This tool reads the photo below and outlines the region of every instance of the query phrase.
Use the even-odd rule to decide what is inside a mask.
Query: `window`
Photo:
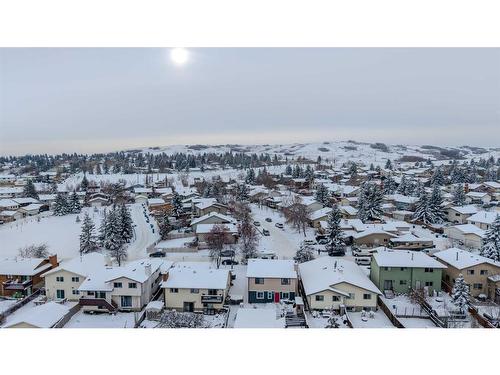
[[[272,300],[274,295],[274,292],[270,291],[268,291],[267,294],[267,298]]]
[[[264,279],[262,278],[255,278],[255,284],[264,284]]]
[[[426,268],[425,267],[424,272],[428,273],[432,273],[433,272],[433,268]]]
[[[57,282],[64,282],[64,277],[61,276],[57,276],[56,279]]]
[[[137,287],[137,283],[133,282],[132,283],[128,283],[128,287],[131,288],[136,289]]]
[[[178,293],[178,288],[170,288],[170,293]]]
[[[431,281],[426,281],[425,284],[425,286],[430,287],[432,287],[433,286],[433,282]]]
[[[79,295],[79,291],[75,289],[73,289],[72,292],[73,295]]]
[[[474,270],[473,269],[471,270],[467,270],[467,275],[474,275]]]
[[[407,285],[407,280],[400,280],[399,285]]]
[[[120,282],[114,282],[113,284],[114,288],[122,288],[122,283]]]
[[[78,283],[79,281],[79,277],[72,277],[72,282],[74,282]]]
[[[281,285],[290,285],[290,279],[288,278],[282,278],[281,281]]]
[[[56,290],[56,298],[59,299],[64,299],[65,297],[65,291],[63,290]]]
[[[259,299],[264,299],[264,292],[257,292],[256,294],[256,298]]]
[[[405,267],[401,267],[400,269],[401,271],[405,271],[408,269]]]
[[[488,270],[480,270],[480,274],[483,275],[488,275]]]
[[[121,306],[124,307],[129,308],[127,307],[132,307],[132,296],[121,296]]]
[[[384,267],[385,272],[386,271],[390,271],[392,269],[389,267]]]
[[[483,288],[483,284],[479,283],[474,283],[473,285],[473,289],[481,289]]]
[[[355,299],[355,293],[349,293],[349,297],[346,298],[350,299]]]
[[[332,301],[334,301],[335,302],[340,300],[341,299],[337,296],[332,296]]]
[[[366,293],[364,294],[363,295],[363,299],[366,300],[371,300],[372,295],[370,293]]]
[[[315,301],[324,301],[324,296],[322,295],[316,295],[315,297]]]
[[[88,291],[87,294],[89,296],[94,296],[94,292],[92,291]]]
[[[287,292],[280,292],[280,298],[283,299],[288,299],[289,297],[289,293]]]
[[[199,293],[199,289],[195,288],[193,289],[192,290],[191,288],[190,293],[194,294],[198,294]]]

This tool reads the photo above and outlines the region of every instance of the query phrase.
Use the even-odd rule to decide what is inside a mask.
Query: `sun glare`
[[[187,63],[189,59],[189,52],[187,49],[183,48],[175,48],[170,51],[170,57],[173,63],[177,65],[181,66]]]

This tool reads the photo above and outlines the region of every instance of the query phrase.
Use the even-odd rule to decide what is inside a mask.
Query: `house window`
[[[62,276],[57,276],[56,279],[57,282],[64,282],[64,277]]]
[[[94,296],[94,292],[92,291],[88,291],[87,294],[89,296]]]
[[[58,290],[60,289],[56,290],[56,298],[59,299],[64,299],[65,297],[65,291],[63,290]]]
[[[402,285],[407,285],[407,280],[400,280],[399,284]]]
[[[128,283],[128,287],[134,289],[138,288],[137,287],[137,283],[133,282],[134,283]]]
[[[264,284],[264,279],[262,278],[255,278],[255,284]]]
[[[121,296],[121,306],[124,307],[132,307],[132,296]]]
[[[79,281],[79,277],[72,277],[72,282],[74,282],[78,283]]]
[[[170,288],[170,293],[178,293],[178,288]]]
[[[483,284],[479,283],[474,283],[473,285],[473,289],[483,289]]]
[[[283,299],[288,299],[289,297],[289,293],[287,292],[280,292],[280,298]]]
[[[333,297],[332,295],[332,301],[334,301],[335,302],[340,300],[340,298],[339,297],[334,295]]]
[[[384,267],[384,271],[390,271],[391,269],[391,267]]]
[[[322,295],[316,295],[315,297],[315,301],[324,301],[324,296]]]
[[[349,297],[346,298],[350,299],[355,299],[355,293],[349,293]]]
[[[400,270],[402,271],[406,271],[407,268],[405,267],[401,267]]]
[[[72,292],[73,295],[79,295],[79,291],[75,289],[73,289]]]
[[[367,293],[363,294],[363,299],[366,300],[370,300],[372,296],[371,295],[370,293]]]
[[[194,288],[196,289],[192,289],[191,288],[190,293],[194,294],[198,294],[199,293],[199,289]]]
[[[488,270],[480,270],[480,275],[488,275]]]
[[[281,281],[281,285],[290,285],[290,279],[288,278],[282,278]]]
[[[426,281],[425,284],[425,286],[430,287],[432,287],[433,286],[433,282],[431,281]]]
[[[267,294],[267,298],[272,300],[274,295],[274,292],[272,291],[268,291]]]
[[[426,268],[425,267],[424,272],[428,273],[432,273],[433,272],[433,268]]]
[[[122,283],[120,282],[114,282],[113,284],[114,288],[122,288]]]
[[[467,270],[467,275],[474,275],[474,273],[475,273],[473,269],[469,270]]]
[[[256,298],[259,299],[264,299],[264,292],[257,292],[256,294]]]

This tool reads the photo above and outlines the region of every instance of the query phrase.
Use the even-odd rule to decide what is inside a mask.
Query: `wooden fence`
[[[392,312],[390,309],[380,297],[379,295],[377,299],[377,304],[386,315],[394,326],[398,328],[405,328],[404,326],[399,320]]]
[[[66,323],[80,310],[81,306],[81,305],[77,303],[76,305],[71,308],[65,316],[52,327],[54,328],[63,328]]]
[[[26,297],[7,309],[2,313],[0,315],[0,324],[3,324],[5,318],[19,309],[37,297],[42,293],[42,289],[38,289],[33,293],[29,296]]]

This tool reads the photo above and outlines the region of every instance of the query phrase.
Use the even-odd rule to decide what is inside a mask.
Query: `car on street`
[[[325,245],[329,243],[329,240],[326,238],[322,238],[318,240],[317,239],[317,243],[320,245]]]
[[[265,229],[263,229],[262,234],[265,236],[270,236],[270,234],[269,230]]]
[[[306,245],[316,245],[317,243],[313,240],[312,240],[306,239],[308,240],[304,240],[303,243]]]
[[[283,223],[277,223],[276,222],[275,227],[282,229],[283,229],[284,226]]]
[[[252,223],[256,226],[260,226],[261,225],[259,221],[255,221]]]
[[[220,254],[221,256],[222,257],[231,257],[235,256],[235,251],[233,250],[223,250],[223,252],[222,250]]]
[[[232,259],[225,259],[223,260],[222,261],[222,265],[238,265],[239,263],[239,262]]]
[[[166,256],[164,252],[160,251],[156,251],[158,252],[151,253],[149,256],[149,257],[156,258],[164,257]]]
[[[369,266],[371,263],[371,258],[369,257],[358,257],[355,259],[355,263],[358,265]]]
[[[268,222],[272,222],[272,219],[270,218],[266,218],[265,221]]]

